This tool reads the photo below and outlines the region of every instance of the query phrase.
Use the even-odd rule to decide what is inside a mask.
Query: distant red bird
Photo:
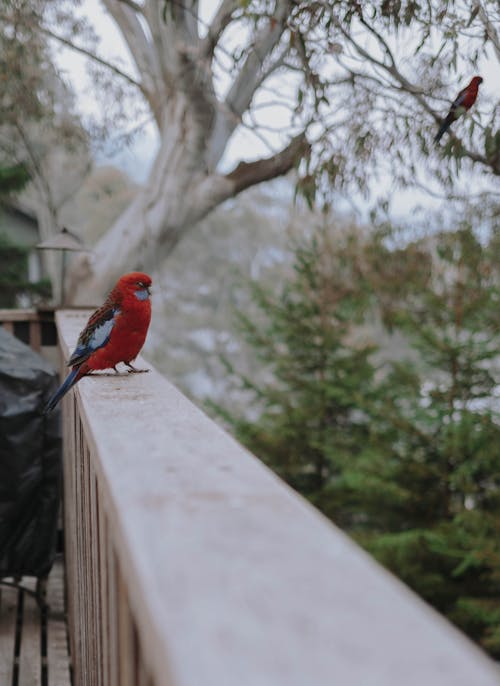
[[[50,399],[45,408],[45,412],[50,412],[67,392],[84,376],[90,374],[94,371],[110,368],[116,369],[117,363],[124,362],[131,372],[148,371],[135,369],[131,363],[136,357],[144,344],[151,318],[150,288],[152,283],[150,276],[140,272],[132,272],[121,277],[101,307],[93,313],[78,339],[77,345],[68,362],[72,369],[62,385]]]
[[[434,139],[434,143],[438,143],[451,124],[463,114],[470,109],[475,102],[478,94],[479,85],[483,82],[483,78],[479,76],[475,76],[466,87],[460,92],[450,108],[448,115],[443,121]]]

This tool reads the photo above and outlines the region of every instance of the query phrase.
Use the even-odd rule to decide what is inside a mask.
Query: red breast
[[[474,76],[468,86],[467,86],[463,103],[463,107],[468,109],[475,103],[478,93],[479,85],[483,82],[483,78],[479,76]]]

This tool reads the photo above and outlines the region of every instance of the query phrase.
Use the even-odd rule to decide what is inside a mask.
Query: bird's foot
[[[140,369],[136,368],[132,365],[129,363],[125,363],[128,368],[127,370],[129,374],[136,373],[146,373],[150,371],[149,369]]]

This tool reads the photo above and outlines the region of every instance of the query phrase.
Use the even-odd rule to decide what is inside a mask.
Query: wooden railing
[[[5,329],[30,346],[36,351],[40,351],[42,347],[52,347],[57,345],[57,337],[54,322],[54,313],[53,309],[38,310],[32,309],[0,309],[0,324]]]
[[[499,686],[497,667],[469,641],[370,558],[177,391],[153,369],[149,374],[84,378],[63,402],[67,576],[75,686],[294,686]],[[57,322],[63,357],[72,349],[86,318],[77,313],[59,312]]]

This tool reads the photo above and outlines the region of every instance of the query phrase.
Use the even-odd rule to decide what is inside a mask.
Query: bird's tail
[[[454,120],[454,118],[448,115],[443,121],[434,139],[434,143],[437,144],[441,139],[445,132],[447,131],[451,124]]]
[[[44,414],[51,412],[62,398],[70,389],[83,375],[81,372],[81,367],[74,367],[68,375],[65,380],[55,393],[52,396],[47,403],[44,409]]]

